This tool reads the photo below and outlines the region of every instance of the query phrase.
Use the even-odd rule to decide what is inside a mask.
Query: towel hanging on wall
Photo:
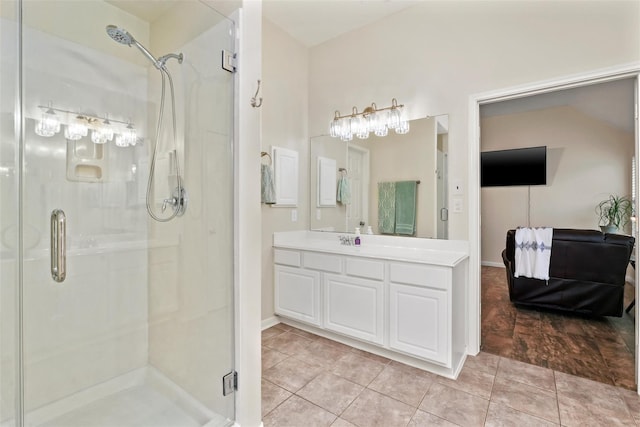
[[[342,205],[347,205],[351,203],[351,198],[350,183],[348,178],[346,175],[342,175],[338,181],[337,190],[337,194],[336,198],[337,202],[344,204]]]
[[[276,199],[275,192],[275,185],[273,173],[273,169],[271,165],[265,164],[261,164],[261,202],[265,204],[275,204]]]
[[[396,198],[395,207],[396,211],[395,216],[395,234],[414,236],[416,231],[416,207],[417,181],[413,181],[406,181],[396,182]]]
[[[381,234],[395,234],[395,218],[396,210],[395,206],[396,200],[396,186],[395,182],[380,182],[378,185],[378,229]]]

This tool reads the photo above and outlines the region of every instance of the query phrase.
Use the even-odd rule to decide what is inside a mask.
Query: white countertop
[[[274,248],[302,250],[351,256],[400,261],[453,267],[468,258],[468,242],[457,240],[448,240],[428,239],[409,237],[366,235],[361,235],[361,247],[340,244],[339,236],[354,236],[353,234],[305,231],[294,231],[292,232],[276,232],[273,236],[273,244]]]

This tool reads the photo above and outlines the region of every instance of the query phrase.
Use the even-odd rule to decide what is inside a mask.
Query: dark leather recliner
[[[626,272],[635,241],[634,237],[615,234],[606,234],[593,230],[563,229],[554,229],[550,261],[549,281],[523,277],[515,278],[515,230],[508,230],[506,238],[506,247],[502,253],[507,275],[510,300],[518,305],[547,308],[599,316],[622,316],[624,287]]]

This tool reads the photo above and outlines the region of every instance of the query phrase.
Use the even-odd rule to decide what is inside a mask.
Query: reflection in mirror
[[[403,135],[392,133],[385,137],[372,137],[347,143],[326,135],[312,137],[310,141],[310,229],[316,231],[353,232],[358,226],[364,235],[370,226],[372,233],[444,239],[448,238],[447,158],[448,146],[448,115],[411,120],[411,132]],[[388,187],[397,188],[397,183],[405,181],[417,182],[415,197],[411,194],[409,202],[410,210],[401,212],[395,218],[395,199],[401,195],[389,197]],[[407,230],[406,217],[413,221],[413,232]],[[408,201],[404,199],[397,205],[406,206]]]

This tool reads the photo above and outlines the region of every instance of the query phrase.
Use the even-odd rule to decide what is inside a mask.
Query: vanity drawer
[[[275,249],[274,252],[274,263],[284,265],[299,267],[301,266],[301,256],[300,252],[287,250]]]
[[[339,273],[343,272],[342,271],[342,261],[340,256],[328,255],[311,252],[305,252],[303,262],[305,268],[308,268],[330,272]]]
[[[353,276],[380,280],[384,280],[384,263],[379,261],[366,260],[355,258],[346,258],[346,274]]]
[[[400,264],[392,263],[390,266],[390,281],[394,283],[401,283],[428,287],[446,290],[450,288],[450,271],[445,268],[432,266],[405,264]]]

